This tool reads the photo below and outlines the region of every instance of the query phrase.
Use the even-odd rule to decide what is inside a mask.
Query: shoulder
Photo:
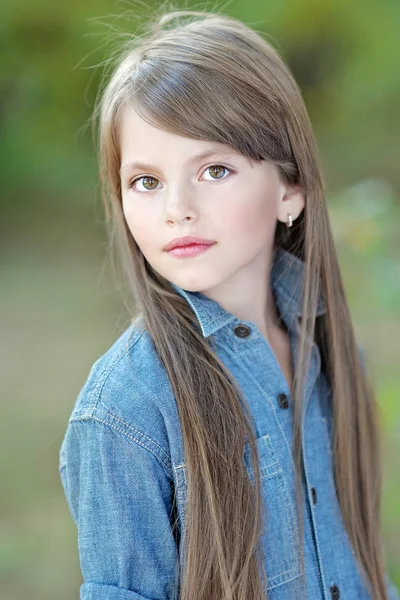
[[[144,327],[143,320],[140,316],[126,329],[107,351],[96,360],[91,368],[87,378],[80,390],[69,419],[70,423],[85,420],[95,420],[111,428],[128,439],[137,442],[151,450],[159,452],[164,448],[163,455],[169,445],[167,423],[176,422],[177,416],[175,399],[164,368],[157,354],[151,337]]]

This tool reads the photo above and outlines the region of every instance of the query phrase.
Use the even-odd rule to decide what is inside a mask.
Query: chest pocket
[[[256,438],[256,445],[259,459],[260,475],[260,489],[264,510],[264,529],[261,539],[265,568],[268,580],[267,590],[272,590],[302,575],[298,558],[298,539],[294,501],[289,491],[288,483],[280,463],[274,451],[269,434]],[[174,466],[176,479],[177,501],[181,526],[184,527],[187,490],[186,463]],[[251,483],[255,485],[254,473],[251,461],[250,446],[246,443],[244,449],[244,461]]]

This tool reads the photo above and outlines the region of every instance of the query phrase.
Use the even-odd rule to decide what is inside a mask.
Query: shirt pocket
[[[291,493],[286,475],[276,454],[269,433],[256,439],[256,446],[259,460],[260,478],[260,490],[264,513],[264,528],[261,538],[261,542],[267,579],[267,589],[269,590],[293,580],[303,574],[298,556],[298,534],[294,499]],[[249,444],[245,444],[244,460],[251,482],[255,485],[254,473],[251,461],[251,454]]]
[[[273,448],[270,435],[266,434],[256,439],[256,446],[259,458],[261,499],[265,513],[264,520],[264,528],[261,538],[261,542],[265,567],[268,580],[267,585],[267,591],[275,588],[295,579],[303,574],[298,559],[298,538],[294,500],[290,493],[287,479]],[[177,497],[181,526],[184,527],[187,492],[186,462],[174,466]],[[255,485],[254,473],[251,461],[250,446],[246,443],[244,449],[244,461],[251,483]]]

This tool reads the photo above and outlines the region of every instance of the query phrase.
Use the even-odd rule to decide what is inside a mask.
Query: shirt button
[[[280,395],[279,393],[278,400],[279,406],[284,409],[287,409],[289,406],[289,400],[286,394],[282,393]]]
[[[332,600],[337,600],[340,598],[340,594],[339,589],[336,585],[332,585],[330,589],[331,593]]]
[[[315,505],[317,502],[317,495],[316,490],[313,486],[311,489],[313,502]]]
[[[243,338],[248,337],[250,334],[250,330],[247,326],[243,325],[239,325],[235,327],[234,331],[237,336]]]

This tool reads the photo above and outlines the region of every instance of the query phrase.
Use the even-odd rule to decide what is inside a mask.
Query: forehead
[[[124,109],[120,121],[120,129],[119,133],[121,157],[121,173],[131,169],[137,162],[142,165],[151,161],[158,164],[163,159],[167,157],[178,161],[187,163],[203,159],[207,156],[223,154],[247,159],[235,149],[227,144],[209,140],[201,140],[187,137],[159,128],[143,119],[130,105]]]

